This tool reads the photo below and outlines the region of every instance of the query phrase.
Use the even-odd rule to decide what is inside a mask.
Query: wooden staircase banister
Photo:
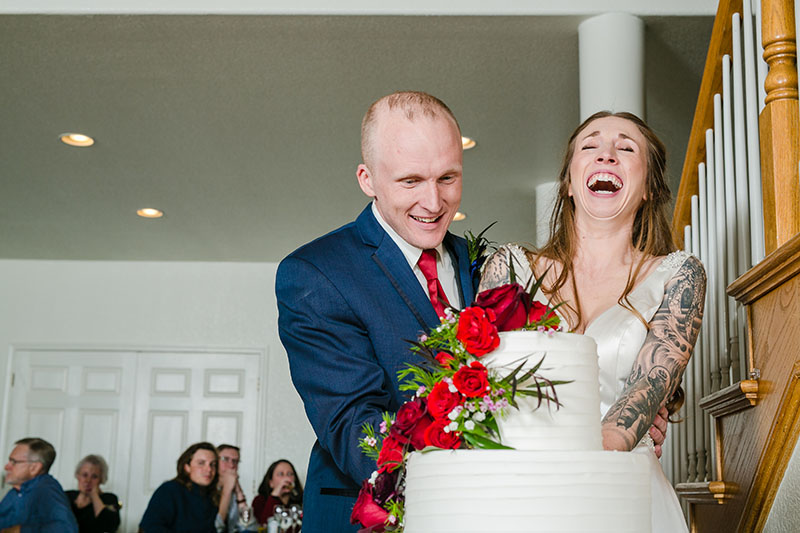
[[[698,164],[705,159],[705,131],[714,126],[714,112],[713,95],[722,92],[722,74],[721,57],[726,54],[731,54],[732,39],[731,16],[742,9],[742,0],[720,0],[713,28],[690,135],[673,213],[672,230],[674,241],[679,248],[683,248],[684,227],[691,223],[691,196],[698,194]]]

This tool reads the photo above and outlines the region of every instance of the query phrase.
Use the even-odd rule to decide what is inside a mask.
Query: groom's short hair
[[[383,97],[372,103],[362,120],[361,133],[361,150],[363,163],[369,167],[371,162],[374,140],[374,131],[379,116],[382,110],[400,110],[408,120],[412,121],[418,116],[426,116],[430,118],[448,118],[452,120],[460,134],[460,127],[456,118],[450,109],[444,102],[432,95],[419,91],[398,91]]]

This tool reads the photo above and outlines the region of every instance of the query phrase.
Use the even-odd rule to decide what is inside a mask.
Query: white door
[[[126,427],[133,417],[134,401],[134,382],[131,378],[136,373],[136,356],[134,352],[95,350],[44,350],[21,350],[14,353],[11,398],[4,450],[10,451],[14,441],[24,437],[34,436],[43,438],[55,446],[57,457],[50,473],[60,481],[65,490],[75,489],[74,469],[79,459],[91,453],[103,456],[110,465],[109,478],[103,489],[117,494],[124,502],[129,474],[131,441]]]
[[[136,395],[137,400],[136,415],[132,425],[133,440],[129,492],[130,507],[137,510],[136,520],[130,520],[130,531],[134,531],[152,493],[160,484],[176,476],[176,461],[182,451],[194,442],[207,441],[216,445],[226,443],[241,446],[240,482],[249,500],[254,496],[253,485],[257,473],[252,470],[256,449],[259,358],[251,354],[207,353],[173,353],[142,353],[138,360]]]
[[[57,450],[57,459],[51,471],[66,489],[75,488],[74,467],[80,458],[90,453],[102,454],[110,465],[110,475],[104,490],[115,493],[123,503],[121,532],[135,532],[152,493],[162,482],[175,476],[177,458],[184,449],[194,442],[228,443],[242,447],[241,485],[251,500],[260,477],[253,467],[256,455],[260,364],[260,354],[236,352],[75,350],[30,350],[18,350],[14,355],[11,401],[8,411],[5,450],[10,451],[13,441],[26,436],[39,436],[51,442]]]

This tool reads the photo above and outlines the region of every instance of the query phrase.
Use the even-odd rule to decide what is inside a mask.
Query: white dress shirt
[[[457,282],[455,268],[449,253],[448,254],[441,243],[436,247],[437,255],[436,261],[438,277],[448,301],[453,308],[461,309],[462,305],[460,293]],[[426,278],[419,268],[418,262],[423,250],[408,243],[383,219],[373,200],[372,211],[377,221],[399,248],[408,262],[426,294],[430,297]]]

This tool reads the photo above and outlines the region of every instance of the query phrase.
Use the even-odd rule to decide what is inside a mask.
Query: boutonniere
[[[470,263],[470,275],[473,281],[479,280],[482,267],[489,255],[488,251],[490,247],[494,249],[494,242],[487,239],[484,235],[498,221],[495,221],[480,232],[477,236],[473,234],[471,230],[467,230],[464,235],[467,242],[468,256]]]

